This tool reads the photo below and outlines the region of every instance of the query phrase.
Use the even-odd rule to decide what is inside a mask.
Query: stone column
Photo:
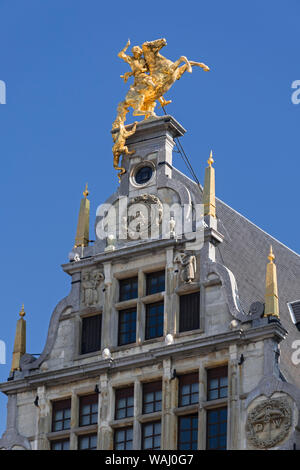
[[[73,429],[79,425],[79,398],[75,391],[72,391],[71,400],[71,422],[70,427],[71,425],[70,442],[70,450],[76,450],[77,448],[77,437],[75,433],[71,430]]]
[[[38,450],[50,450],[49,442],[47,438],[47,433],[51,432],[51,411],[50,402],[46,396],[46,387],[42,386],[37,388],[38,403],[38,407],[37,428],[36,445]]]
[[[161,439],[161,450],[176,450],[176,417],[173,411],[176,405],[176,393],[177,387],[176,380],[172,380],[172,368],[171,359],[167,359],[163,361],[163,369],[162,392],[162,398]]]
[[[144,340],[145,336],[145,308],[142,303],[140,299],[144,296],[146,291],[145,286],[145,276],[141,268],[138,273],[138,291],[137,314],[137,343],[141,345]]]
[[[202,450],[206,450],[206,411],[203,406],[203,402],[207,401],[207,376],[205,367],[204,362],[200,360],[199,375],[199,396],[198,419],[198,449]]]
[[[173,259],[174,257],[173,248],[168,248],[166,251],[166,279],[165,304],[164,308],[165,314],[165,326],[164,330],[165,330],[164,334],[170,334],[174,335],[176,331],[175,310],[175,305],[174,296],[177,294],[174,294],[174,268]]]
[[[239,377],[238,364],[238,350],[237,345],[231,345],[229,348],[228,377],[228,423],[227,428],[228,432],[227,441],[227,450],[234,450],[238,449],[240,415],[239,411],[238,384]]]
[[[265,339],[264,342],[264,376],[270,376],[274,375],[278,378],[278,366],[276,362],[276,353],[278,350],[278,344],[274,339],[270,338],[271,339]]]
[[[100,398],[100,419],[98,427],[99,439],[99,444],[100,450],[113,450],[113,431],[109,424],[109,423],[113,418],[113,411],[112,409],[113,405],[112,394],[113,396],[113,391],[111,386],[108,382],[108,378],[107,373],[100,376],[100,391],[101,389]]]
[[[103,284],[105,289],[104,298],[104,305],[102,323],[102,336],[101,341],[102,345],[102,349],[107,348],[111,349],[112,345],[116,345],[115,326],[117,323],[113,317],[113,307],[112,297],[113,291],[111,269],[112,267],[110,262],[104,264],[104,282]]]
[[[133,450],[137,450],[141,448],[141,426],[137,416],[141,415],[142,409],[142,385],[141,383],[137,378],[134,383],[134,411],[133,434]]]

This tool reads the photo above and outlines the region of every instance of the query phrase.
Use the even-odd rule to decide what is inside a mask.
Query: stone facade
[[[21,362],[21,371],[15,371],[8,381],[0,385],[1,390],[8,395],[7,429],[0,440],[0,449],[50,449],[54,442],[68,441],[69,449],[78,449],[82,436],[96,436],[97,449],[113,449],[118,430],[132,429],[132,449],[141,449],[145,440],[144,430],[147,423],[161,423],[160,449],[178,449],[181,417],[197,418],[197,449],[207,449],[211,444],[208,439],[209,417],[214,410],[227,409],[226,449],[291,449],[299,445],[300,380],[291,361],[291,343],[298,335],[290,320],[285,303],[299,298],[300,257],[273,239],[273,247],[277,258],[281,323],[263,317],[264,274],[262,269],[271,238],[220,201],[217,201],[217,219],[210,216],[204,217],[203,246],[194,250],[191,242],[200,232],[195,206],[202,202],[202,192],[196,184],[172,166],[172,153],[175,138],[183,135],[185,131],[171,116],[139,123],[136,133],[128,139],[127,145],[137,152],[123,158],[123,165],[126,169],[118,191],[106,201],[118,215],[119,225],[130,223],[131,219],[122,213],[122,198],[127,197],[130,205],[132,201],[157,206],[151,224],[139,222],[140,239],[133,239],[126,228],[127,238],[106,240],[98,236],[104,214],[97,213],[95,229],[97,238],[93,246],[74,249],[72,261],[62,266],[71,279],[71,292],[56,307],[51,317],[46,345],[39,359],[24,355]],[[161,237],[165,204],[185,206],[189,209],[185,216],[191,223],[191,233],[183,235],[177,223],[170,223],[172,237]],[[101,314],[101,346],[95,351],[82,354],[82,333],[84,319]],[[180,297],[193,293],[198,295],[199,306],[197,328],[180,332]],[[163,325],[162,336],[146,339],[147,306],[163,303]],[[136,341],[120,346],[120,311],[136,311]],[[159,381],[162,385],[160,410],[145,413],[143,405],[144,384]],[[210,398],[208,387],[210,371],[227,366],[227,393],[216,398]],[[98,398],[97,420],[91,424],[80,425],[80,398],[96,393]],[[183,407],[180,400],[181,377],[197,372],[198,399]],[[133,415],[121,418],[116,417],[117,390],[133,386]],[[54,403],[70,398],[70,425],[61,430],[53,430]],[[147,275],[159,272],[165,273],[165,289],[153,294],[147,293]],[[137,277],[137,294],[132,299],[120,300],[120,281]],[[151,177],[145,184],[138,184],[134,177],[145,164],[151,167]],[[286,264],[293,267],[294,279],[290,277],[286,288]],[[145,235],[154,225],[157,237],[149,240]]]

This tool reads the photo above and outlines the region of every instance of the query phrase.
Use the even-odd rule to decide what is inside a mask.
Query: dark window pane
[[[82,318],[82,333],[81,350],[81,354],[85,354],[91,352],[97,351],[101,349],[101,331],[102,315],[93,315],[95,316],[86,317]]]
[[[165,290],[165,271],[161,271],[161,272],[147,274],[147,295],[149,295],[161,292]]]
[[[227,431],[227,408],[221,408],[207,411],[207,449],[224,450],[226,449]]]
[[[130,299],[134,299],[138,297],[138,277],[128,279],[120,280],[120,295],[119,300],[122,301],[128,300]]]
[[[135,176],[135,179],[138,184],[144,184],[150,180],[152,176],[153,172],[152,168],[149,166],[144,166],[138,170]]]
[[[63,430],[70,429],[70,417],[71,403],[71,399],[67,399],[65,400],[57,401],[52,403],[52,431],[59,431]]]
[[[65,440],[56,441],[52,441],[51,444],[51,450],[69,450],[69,439],[65,439]]]
[[[193,415],[183,416],[178,418],[178,450],[197,450],[198,430],[198,414]]]
[[[154,382],[143,384],[143,413],[145,414],[154,412],[161,411],[162,405],[162,381],[157,381],[159,382]]]
[[[134,412],[134,388],[132,387],[127,387],[120,389],[116,390],[116,402],[115,415],[115,419],[121,419],[129,417],[132,417]]]
[[[150,304],[146,306],[146,326],[145,339],[149,339],[163,336],[164,316],[164,302],[159,302],[154,304]]]
[[[81,450],[96,450],[97,448],[97,434],[93,434],[89,435],[79,436],[78,441],[78,449]]]
[[[142,448],[145,449],[160,449],[161,437],[161,425],[160,421],[156,422],[146,423],[142,425]]]
[[[198,373],[194,373],[190,374],[187,374],[179,377],[179,406],[185,406],[193,404],[198,403],[199,397],[199,378]]]
[[[228,395],[228,370],[227,366],[225,366],[207,370],[207,380],[208,400],[212,400],[222,398],[226,398]]]
[[[118,334],[119,338],[118,343],[120,345],[128,344],[136,342],[136,309],[130,309],[128,310],[124,310],[119,312],[119,329]]]
[[[199,291],[194,293],[180,296],[180,303],[179,326],[179,331],[181,332],[194,330],[199,329],[200,325],[200,295]]]
[[[131,427],[126,427],[128,428],[124,428],[118,429],[116,430],[114,436],[114,449],[117,450],[132,450],[133,440],[133,428]]]
[[[84,426],[94,424],[96,424],[98,420],[98,395],[96,394],[91,394],[91,395],[80,397],[80,403],[79,410],[80,408],[79,419],[79,424],[80,426]]]

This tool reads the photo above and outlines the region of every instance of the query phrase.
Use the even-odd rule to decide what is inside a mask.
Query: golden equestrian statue
[[[113,129],[119,129],[119,133],[123,135],[120,139],[120,147],[118,147],[118,135],[115,135],[114,140],[115,144],[113,148],[114,160],[114,167],[121,170],[120,175],[124,173],[125,169],[117,167],[121,153],[130,153],[121,148],[128,148],[125,146],[126,137],[124,132],[126,132],[124,125],[129,108],[133,108],[133,116],[143,116],[147,119],[156,116],[154,109],[158,100],[163,108],[172,101],[166,101],[163,96],[171,87],[176,80],[179,80],[185,71],[192,72],[192,66],[196,66],[200,67],[205,71],[209,71],[209,67],[203,63],[188,60],[185,56],[181,56],[177,61],[173,62],[161,55],[159,51],[167,44],[166,39],[162,38],[154,41],[143,43],[142,48],[135,46],[132,49],[132,56],[125,54],[130,44],[130,39],[118,55],[131,67],[131,72],[127,72],[121,76],[126,84],[129,77],[134,76],[134,81],[126,95],[125,100],[119,103],[117,110],[117,116],[113,124]],[[130,136],[135,132],[130,131]]]

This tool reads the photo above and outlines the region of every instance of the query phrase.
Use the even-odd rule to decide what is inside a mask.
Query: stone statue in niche
[[[182,252],[180,253],[179,253],[175,256],[174,263],[177,263],[181,265],[181,277],[182,281],[186,283],[190,283],[194,281],[196,273],[197,268],[196,263],[196,259],[195,255],[190,254]]]
[[[175,238],[175,230],[176,222],[173,216],[170,219],[169,223],[170,231],[170,238]]]
[[[253,446],[264,449],[270,448],[275,446],[287,437],[292,424],[292,412],[289,403],[283,399],[268,399],[260,403],[252,410],[248,414],[246,427],[247,437]]]
[[[98,288],[100,284],[104,279],[103,274],[97,270],[87,271],[82,274],[82,283],[83,295],[82,300],[84,305],[89,306],[93,306],[98,304],[99,300],[99,293]]]

